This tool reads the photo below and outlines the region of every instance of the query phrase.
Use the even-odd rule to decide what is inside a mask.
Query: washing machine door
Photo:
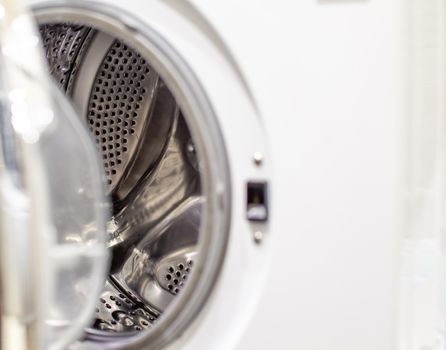
[[[102,172],[92,143],[67,100],[54,87],[45,68],[38,37],[31,19],[16,1],[0,1],[0,224],[0,294],[1,316],[0,323],[1,349],[61,349],[80,336],[83,329],[91,320],[91,313],[103,282],[108,262],[105,241],[105,216],[106,204],[103,191]]]

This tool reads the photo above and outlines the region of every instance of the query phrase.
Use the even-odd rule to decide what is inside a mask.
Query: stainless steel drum
[[[189,122],[182,112],[182,108],[164,80],[147,59],[136,47],[112,34],[89,25],[70,22],[51,22],[42,15],[39,19],[43,47],[51,75],[63,91],[70,97],[95,141],[102,157],[108,192],[112,201],[111,218],[108,223],[109,245],[112,255],[111,269],[96,309],[95,320],[86,332],[86,340],[93,342],[123,342],[127,344],[143,330],[147,338],[158,323],[162,324],[163,319],[170,307],[178,301],[177,309],[171,314],[169,323],[173,323],[181,307],[187,311],[186,304],[193,294],[203,294],[201,304],[209,292],[197,291],[208,260],[221,256],[225,244],[220,243],[221,253],[207,258],[200,246],[202,238],[209,232],[203,219],[212,207],[212,193],[203,189],[203,184],[212,182],[206,169],[208,165],[205,156],[199,156],[200,150],[191,134]],[[184,295],[185,301],[179,302],[189,283],[191,290]],[[224,193],[220,200],[223,206],[229,194]],[[216,277],[214,268],[213,276],[207,283],[212,282]],[[224,243],[224,231],[219,240]],[[199,271],[194,278],[196,267]]]

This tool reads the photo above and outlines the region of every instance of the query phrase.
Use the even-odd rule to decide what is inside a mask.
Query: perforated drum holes
[[[146,61],[135,51],[119,41],[115,41],[102,63],[95,79],[89,102],[87,120],[91,132],[95,135],[96,141],[101,149],[105,171],[109,185],[113,186],[119,179],[131,158],[138,141],[137,137],[143,126],[146,115],[142,115],[142,111],[148,112],[142,105],[147,103],[151,84],[147,76],[152,72]]]
[[[75,68],[77,61],[80,57],[80,52],[83,45],[84,45],[88,35],[91,30],[87,27],[70,24],[57,25],[46,25],[40,26],[40,32],[46,57],[49,64],[50,73],[56,81],[64,90],[68,90],[68,85],[71,74]]]
[[[178,264],[169,266],[166,270],[165,279],[166,283],[163,283],[172,294],[176,294],[179,293],[180,289],[183,288],[184,284],[187,279],[190,272],[193,264],[193,260],[179,260]]]
[[[149,309],[139,300],[135,296],[129,297],[120,292],[117,287],[107,281],[105,290],[102,293],[98,304],[96,308],[96,318],[94,323],[94,327],[101,330],[111,332],[124,332],[139,331],[151,327],[158,317],[158,314],[153,310]]]

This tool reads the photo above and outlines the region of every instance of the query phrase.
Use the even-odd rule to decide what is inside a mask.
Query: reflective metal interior
[[[71,98],[81,117],[91,132],[103,160],[104,172],[112,204],[112,218],[108,224],[109,246],[112,251],[112,262],[109,276],[96,309],[96,317],[91,330],[113,333],[137,332],[151,328],[186,286],[197,257],[197,248],[204,201],[194,142],[176,100],[159,75],[141,54],[125,43],[103,32],[81,25],[67,23],[41,24],[40,31],[50,72],[63,91]]]

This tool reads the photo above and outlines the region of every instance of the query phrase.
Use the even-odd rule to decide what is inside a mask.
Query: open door
[[[85,326],[91,322],[91,311],[102,287],[108,262],[105,244],[105,220],[107,207],[103,190],[103,174],[93,144],[67,100],[53,85],[46,70],[37,32],[31,19],[16,1],[1,0],[0,7],[0,261],[1,349],[62,349],[80,336]]]

